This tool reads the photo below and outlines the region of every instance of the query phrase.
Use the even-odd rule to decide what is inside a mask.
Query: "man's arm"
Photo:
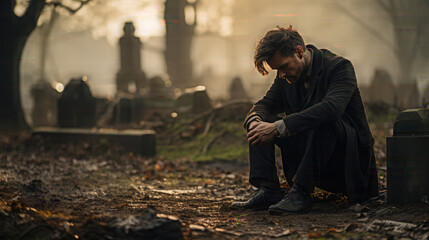
[[[280,81],[277,77],[274,82],[266,94],[261,100],[254,104],[254,105],[247,115],[243,124],[243,126],[247,131],[250,122],[257,120],[267,121],[269,115],[272,115],[281,112],[283,108],[281,89]]]
[[[354,69],[350,61],[343,59],[337,63],[332,72],[332,78],[326,95],[322,101],[300,112],[291,114],[285,117],[283,120],[290,134],[294,134],[303,130],[313,128],[324,123],[335,121],[341,118],[357,86]]]

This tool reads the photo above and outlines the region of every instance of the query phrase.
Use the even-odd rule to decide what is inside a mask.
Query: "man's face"
[[[303,72],[304,67],[304,63],[302,50],[299,46],[296,52],[292,56],[288,57],[283,56],[277,51],[275,54],[267,63],[273,70],[278,70],[278,78],[284,79],[290,83],[294,83],[298,81],[301,76]]]

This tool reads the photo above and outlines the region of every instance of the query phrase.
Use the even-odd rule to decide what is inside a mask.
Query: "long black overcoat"
[[[318,49],[312,45],[306,45],[313,50],[313,58],[310,82],[307,92],[307,99],[303,102],[297,85],[288,83],[283,79],[276,78],[271,87],[263,98],[255,104],[247,116],[245,122],[252,116],[257,115],[266,121],[270,116],[280,113],[285,113],[284,121],[288,130],[292,135],[301,131],[311,129],[323,124],[339,120],[343,123],[346,131],[346,153],[345,160],[346,194],[351,202],[361,201],[378,195],[378,180],[373,147],[374,141],[369,128],[364,108],[353,67],[350,61],[325,49]],[[320,139],[325,142],[330,139]]]

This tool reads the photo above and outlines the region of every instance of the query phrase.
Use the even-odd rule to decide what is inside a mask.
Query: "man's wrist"
[[[282,138],[290,136],[290,134],[282,118],[281,120],[277,120],[275,123],[276,128],[278,133],[276,136],[277,137]]]

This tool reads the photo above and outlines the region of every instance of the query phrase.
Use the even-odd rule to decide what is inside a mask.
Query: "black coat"
[[[283,112],[287,115],[283,119],[288,130],[292,135],[304,130],[312,129],[326,123],[340,120],[345,127],[347,137],[345,162],[346,192],[352,203],[378,195],[378,180],[373,148],[374,141],[370,131],[353,67],[350,61],[325,49],[318,49],[314,46],[308,45],[313,51],[312,70],[306,100],[303,101],[301,92],[302,84],[290,84],[277,77],[265,96],[253,106],[246,118],[245,125],[251,116],[258,115],[264,120],[268,120],[273,115]],[[328,139],[320,139],[325,142]]]

